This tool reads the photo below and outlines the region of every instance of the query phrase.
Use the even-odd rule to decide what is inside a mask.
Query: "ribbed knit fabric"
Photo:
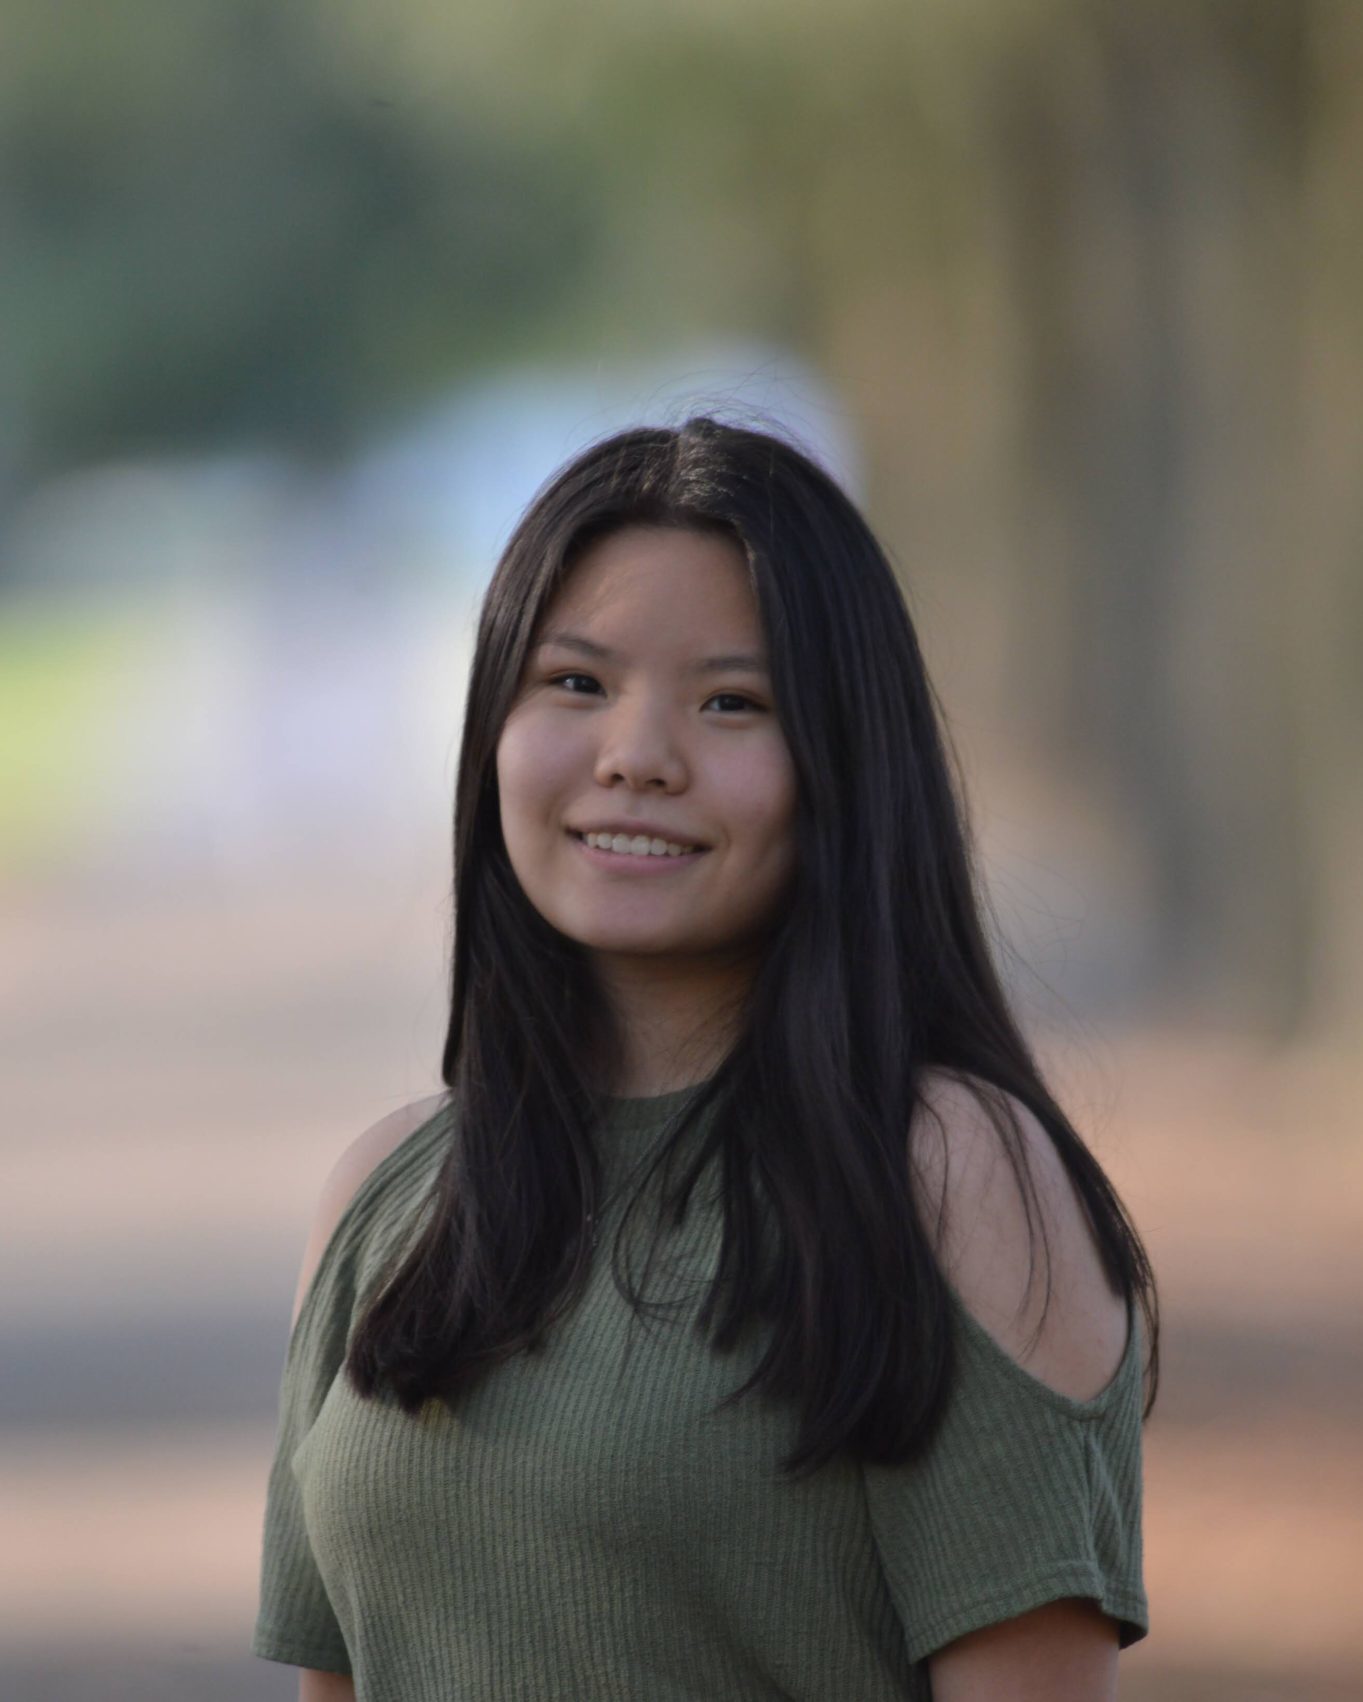
[[[929,1698],[925,1657],[952,1638],[1064,1596],[1093,1597],[1117,1622],[1123,1648],[1148,1631],[1141,1548],[1141,1331],[1133,1311],[1122,1366],[1097,1398],[1077,1403],[1031,1377],[957,1304],[961,1372],[944,1428],[925,1461],[906,1469],[837,1462],[799,1484],[781,1478],[776,1464],[795,1439],[794,1413],[749,1396],[721,1414],[712,1409],[756,1364],[757,1344],[721,1358],[691,1329],[688,1317],[638,1322],[614,1284],[608,1255],[623,1191],[606,1204],[597,1263],[583,1300],[553,1328],[545,1350],[501,1365],[451,1414],[437,1401],[411,1419],[391,1401],[362,1401],[339,1372],[349,1334],[387,1251],[411,1233],[450,1130],[444,1110],[400,1144],[364,1182],[327,1245],[289,1343],[264,1528],[261,1600],[252,1649],[268,1659],[353,1674],[359,1702],[701,1702],[834,1702]],[[719,1251],[719,1201],[702,1186],[646,1292],[699,1297]],[[614,1100],[598,1133],[607,1175],[618,1184],[693,1088],[645,1099]]]

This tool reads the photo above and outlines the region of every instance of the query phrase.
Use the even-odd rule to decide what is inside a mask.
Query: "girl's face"
[[[791,757],[775,713],[761,625],[743,553],[726,537],[682,529],[632,526],[607,536],[586,551],[544,614],[496,753],[501,823],[511,866],[533,906],[560,932],[599,954],[740,958],[782,906],[794,866],[795,779]]]

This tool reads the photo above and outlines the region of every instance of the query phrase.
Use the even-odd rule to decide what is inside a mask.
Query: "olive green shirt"
[[[450,1132],[447,1107],[402,1141],[364,1181],[336,1228],[313,1278],[288,1344],[265,1517],[260,1607],[252,1647],[263,1658],[354,1675],[358,1702],[676,1702],[723,1698],[800,1702],[929,1698],[926,1657],[953,1638],[1065,1596],[1092,1597],[1115,1620],[1123,1648],[1148,1632],[1141,1545],[1141,1330],[1133,1310],[1122,1365],[1098,1397],[1076,1402],[1030,1376],[952,1296],[960,1339],[959,1376],[943,1427],[925,1458],[910,1468],[837,1461],[794,1483],[776,1468],[795,1440],[795,1412],[750,1395],[722,1413],[712,1410],[754,1367],[757,1347],[719,1357],[691,1327],[688,1308],[665,1320],[637,1321],[611,1275],[609,1250],[626,1175],[690,1090],[612,1102],[597,1133],[610,1186],[590,1287],[550,1333],[545,1349],[499,1365],[452,1412],[435,1400],[411,1418],[390,1399],[360,1400],[340,1371],[348,1337],[389,1250],[412,1233]],[[719,1254],[720,1205],[708,1172],[646,1291],[699,1299]]]

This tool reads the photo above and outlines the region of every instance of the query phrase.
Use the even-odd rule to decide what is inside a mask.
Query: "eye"
[[[589,686],[597,686],[598,682],[591,676],[580,672],[573,672],[553,676],[550,681],[551,684],[566,686],[567,681],[587,681]],[[570,689],[570,695],[588,695],[588,693]]]
[[[715,693],[708,701],[712,703],[724,700],[737,706],[737,711],[761,711],[762,706],[741,694],[730,692]]]

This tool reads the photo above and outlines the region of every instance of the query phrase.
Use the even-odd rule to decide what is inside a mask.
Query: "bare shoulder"
[[[430,1096],[391,1113],[371,1125],[345,1148],[322,1184],[307,1240],[293,1306],[292,1321],[296,1322],[309,1286],[334,1231],[356,1193],[375,1168],[409,1136],[431,1118],[444,1101],[444,1093]]]
[[[921,1083],[921,1104],[909,1134],[909,1162],[914,1191],[944,1272],[963,1303],[997,1343],[1035,1377],[1075,1400],[1089,1400],[1107,1386],[1119,1365],[1126,1345],[1127,1317],[1124,1300],[1111,1289],[1086,1211],[1051,1138],[1036,1116],[1010,1095],[1006,1101],[1017,1123],[1035,1191],[1032,1216],[1037,1232],[1033,1272],[1027,1202],[994,1122],[970,1081],[944,1071],[930,1071]],[[1051,1295],[1046,1306],[1046,1254],[1050,1260]]]

